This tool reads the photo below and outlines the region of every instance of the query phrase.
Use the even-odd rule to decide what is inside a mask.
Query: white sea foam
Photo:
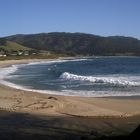
[[[26,91],[35,92],[46,94],[58,95],[71,96],[75,96],[90,97],[102,97],[117,96],[140,96],[140,93],[119,92],[109,92],[99,91],[101,92],[95,91],[81,91],[67,90],[57,91],[43,90],[39,90],[33,89],[30,87],[23,86],[19,85],[3,80],[3,76],[0,76],[0,83],[7,86],[17,89]],[[18,69],[14,66],[10,67],[12,68],[8,67],[10,68],[8,71],[8,68],[3,68],[2,72],[0,69],[0,75],[2,74],[6,75],[11,73],[15,71],[16,70]],[[4,71],[5,69],[5,73]]]
[[[105,84],[119,85],[126,86],[124,85],[135,86],[140,86],[140,81],[138,81],[136,82],[134,77],[128,78],[130,77],[123,77],[113,76],[115,77],[111,76],[105,76],[107,77],[103,76],[95,76],[97,77],[93,76],[84,76],[73,74],[66,72],[65,72],[59,77],[66,80],[77,81],[86,81],[94,83]]]
[[[5,78],[7,78],[11,77],[10,74],[13,73],[18,70],[18,65],[12,65],[12,66],[4,68],[0,68],[0,84],[4,85],[18,89],[24,88],[20,86],[10,82],[6,81]]]
[[[135,93],[131,92],[132,93],[128,92],[123,92],[115,91],[117,92],[111,91],[113,92],[109,91],[105,92],[106,91],[95,91],[91,90],[93,91],[88,91],[88,92],[83,90],[79,91],[71,90],[63,90],[62,93],[63,95],[70,96],[74,96],[89,97],[121,97],[125,96],[123,97],[132,96],[140,96],[140,93],[136,93],[135,91]]]
[[[38,62],[31,62],[27,64],[22,64],[25,65],[34,65],[47,64],[59,63],[68,62],[75,62],[88,60],[90,59],[79,58],[81,59],[71,59],[57,60],[44,61]]]
[[[17,72],[18,66],[14,65],[12,65],[12,66],[4,68],[0,68],[0,79],[2,80],[3,79],[10,74],[15,72],[16,70]]]
[[[124,92],[109,92],[99,91],[101,92],[95,91],[82,91],[66,90],[58,91],[42,90],[38,90],[23,86],[18,85],[10,82],[4,81],[2,81],[3,82],[2,84],[16,89],[25,91],[34,92],[45,94],[57,95],[68,96],[73,96],[88,97],[109,97],[113,96],[115,97],[119,96],[117,97],[122,96],[140,96],[140,93],[136,93]],[[0,84],[1,82],[1,81],[0,79]]]
[[[106,91],[108,92],[102,91],[85,91],[79,90],[81,91],[67,90],[58,91],[40,90],[32,89],[31,87],[27,87],[19,85],[6,81],[5,82],[5,78],[9,76],[12,72],[13,73],[18,70],[19,67],[28,65],[45,64],[64,62],[71,61],[82,61],[86,59],[78,59],[76,60],[68,60],[50,61],[45,61],[32,63],[26,64],[17,65],[13,65],[10,67],[4,68],[0,68],[0,83],[7,86],[17,89],[23,90],[25,91],[29,91],[41,93],[48,94],[62,95],[71,96],[76,96],[93,97],[97,97],[116,96],[140,96],[140,93],[124,92],[114,92]],[[114,75],[108,76],[88,76],[84,76],[73,74],[66,72],[65,72],[59,77],[66,80],[71,80],[88,81],[92,83],[107,84],[120,85],[124,85],[139,86],[140,84],[140,77],[134,76],[129,77],[127,76],[116,76],[118,75],[112,76]]]
[[[29,65],[33,65],[48,64],[59,63],[63,62],[72,61],[83,61],[88,59],[72,59],[70,60],[54,60],[46,61],[36,62],[32,62],[25,64],[20,64],[12,65],[9,67],[4,68],[0,68],[0,81],[5,81],[3,80],[9,76],[10,78],[10,74],[13,73],[18,70],[19,67],[23,67]]]

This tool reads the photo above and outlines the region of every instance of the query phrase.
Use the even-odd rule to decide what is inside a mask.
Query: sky
[[[88,33],[103,36],[113,36],[117,35],[134,37],[140,39],[140,0],[0,0],[0,37],[8,36],[15,34],[31,34],[49,32],[77,32]]]

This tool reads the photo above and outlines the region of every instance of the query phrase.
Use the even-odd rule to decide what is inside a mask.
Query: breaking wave
[[[109,84],[113,85],[128,86],[126,85],[131,86],[139,86],[140,84],[140,82],[137,82],[133,80],[137,77],[131,77],[131,79],[127,77],[121,77],[113,76],[115,77],[109,76],[105,76],[107,77],[103,76],[104,77],[99,76],[98,77],[96,76],[97,77],[93,76],[84,76],[73,74],[66,72],[65,72],[59,77],[62,79],[74,81],[82,81],[94,83],[101,84]]]
[[[138,61],[135,66],[132,70],[131,64],[121,64],[117,69],[120,72],[116,72],[116,65],[113,59],[112,69],[108,68],[108,64],[106,61],[105,66],[100,67],[98,61],[102,59],[98,58],[99,60],[95,59],[86,59],[64,60],[56,60],[50,61],[34,62],[26,64],[14,65],[4,68],[0,68],[0,84],[1,84],[18,89],[28,91],[51,94],[71,96],[97,97],[118,96],[140,96],[140,75]],[[70,61],[72,63],[64,63]],[[29,84],[28,80],[32,80]],[[88,71],[92,69],[94,71]],[[97,71],[101,69],[103,71]],[[64,65],[60,63],[66,64]]]

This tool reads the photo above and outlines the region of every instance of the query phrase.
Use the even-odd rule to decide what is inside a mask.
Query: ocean
[[[28,91],[33,91],[42,93],[46,93],[60,95],[74,96],[95,97],[118,96],[140,96],[140,57],[94,57],[92,58],[86,58],[67,60],[60,60],[46,61],[30,63],[26,64],[14,65],[4,68],[0,68],[0,83],[14,88],[21,89]]]

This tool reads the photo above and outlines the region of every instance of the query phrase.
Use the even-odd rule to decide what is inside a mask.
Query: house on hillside
[[[29,51],[24,51],[23,55],[28,56],[29,55]]]
[[[38,50],[29,50],[29,54],[32,55],[37,55],[38,54]]]
[[[18,52],[17,51],[13,51],[9,54],[12,56],[17,56],[18,54]]]
[[[4,53],[8,56],[18,56],[18,51],[16,51],[10,50],[12,51],[7,51]]]
[[[23,55],[24,51],[20,50],[19,49],[18,54],[19,56]]]
[[[1,50],[0,51],[0,57],[6,57],[8,55],[6,55],[5,51]]]
[[[40,55],[47,56],[51,54],[49,51],[41,50],[39,53]]]

